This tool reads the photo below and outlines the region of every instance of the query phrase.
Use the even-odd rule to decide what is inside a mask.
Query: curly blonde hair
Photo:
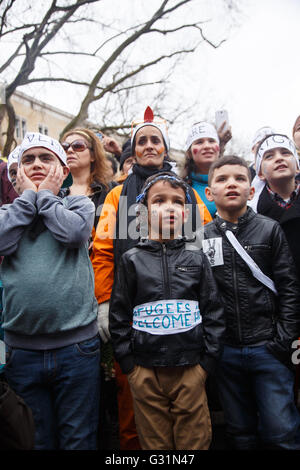
[[[95,133],[91,130],[87,128],[74,128],[67,132],[62,136],[61,143],[69,136],[75,134],[82,136],[91,148],[90,150],[93,154],[95,159],[91,162],[90,175],[89,185],[96,181],[103,184],[107,187],[110,179],[109,176],[109,164],[102,144],[100,140]]]

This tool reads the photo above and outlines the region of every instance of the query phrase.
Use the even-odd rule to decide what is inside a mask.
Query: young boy
[[[10,154],[8,158],[7,165],[7,175],[8,179],[14,188],[15,188],[18,168],[18,160],[20,148],[20,146],[17,146]]]
[[[3,283],[3,325],[7,359],[5,369],[7,380],[16,393],[22,397],[32,410],[36,426],[35,449],[75,449],[88,450],[96,448],[99,387],[99,342],[97,326],[97,304],[94,294],[93,271],[88,255],[87,244],[92,229],[94,217],[94,204],[85,196],[69,196],[62,199],[59,195],[60,188],[68,176],[69,170],[66,164],[66,154],[57,140],[37,133],[27,133],[21,145],[18,160],[16,187],[20,196],[11,204],[0,208],[0,255],[4,255],[0,276]]]
[[[223,157],[212,165],[208,180],[207,197],[215,201],[218,213],[214,221],[206,226],[203,247],[209,258],[225,308],[226,326],[225,344],[217,375],[221,402],[223,406],[228,436],[233,447],[237,449],[254,449],[259,444],[267,448],[300,449],[300,417],[294,403],[293,389],[294,377],[291,360],[291,344],[299,335],[299,316],[300,298],[296,272],[284,234],[278,223],[266,217],[256,214],[246,204],[253,196],[255,191],[251,188],[249,169],[245,161],[238,157]]]
[[[184,181],[172,173],[164,172],[148,178],[138,199],[141,211],[148,208],[149,237],[122,255],[114,284],[110,308],[109,326],[116,358],[123,372],[127,374],[133,397],[136,424],[142,449],[208,449],[211,439],[211,426],[205,390],[206,373],[212,372],[220,354],[221,340],[225,328],[223,314],[209,264],[202,250],[185,250],[185,239],[181,237],[183,224],[188,215],[185,204],[188,199],[188,187]]]
[[[300,227],[300,185],[296,178],[299,173],[299,160],[296,148],[292,140],[285,135],[273,134],[262,141],[257,150],[257,172],[262,184],[262,189],[260,193],[250,206],[259,213],[278,221],[282,228],[286,236],[298,273],[300,277],[300,247],[299,243]]]

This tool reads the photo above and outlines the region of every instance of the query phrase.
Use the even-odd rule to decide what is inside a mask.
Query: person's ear
[[[70,171],[70,169],[66,166],[62,166],[63,172],[64,177],[66,178],[68,175]]]
[[[210,186],[207,186],[205,189],[205,194],[207,199],[211,202],[215,201],[214,200],[212,192]]]
[[[260,170],[258,174],[258,176],[262,181],[266,182],[266,178],[263,174],[261,170]]]
[[[253,199],[255,192],[255,188],[251,186],[250,189],[248,199],[249,201]]]

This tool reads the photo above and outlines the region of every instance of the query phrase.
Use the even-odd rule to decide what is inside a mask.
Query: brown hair
[[[300,116],[298,116],[294,124],[292,133],[293,135],[293,137],[296,131],[298,126],[299,126],[300,120]]]
[[[61,140],[62,143],[68,136],[75,134],[81,135],[87,142],[91,147],[90,151],[93,153],[95,160],[91,163],[90,176],[89,184],[91,185],[94,181],[104,184],[107,188],[107,184],[109,181],[109,166],[103,146],[100,140],[97,136],[92,130],[85,128],[74,128],[64,134]]]
[[[191,147],[186,151],[185,156],[184,166],[181,173],[181,177],[186,180],[190,185],[191,183],[191,179],[190,177],[192,172],[196,172],[196,165],[192,157]]]
[[[211,182],[213,177],[214,170],[222,167],[226,165],[237,165],[245,167],[247,170],[248,177],[250,184],[252,179],[251,172],[246,160],[238,156],[232,155],[228,156],[225,156],[220,158],[214,162],[211,166],[209,170],[208,177],[208,186],[211,186]]]

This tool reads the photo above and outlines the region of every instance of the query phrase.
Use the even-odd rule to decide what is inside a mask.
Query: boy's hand
[[[41,182],[38,188],[38,191],[45,190],[50,190],[55,195],[57,195],[61,187],[64,180],[64,176],[62,167],[59,163],[58,165],[51,167],[49,172],[45,179]]]
[[[37,186],[29,179],[25,173],[23,166],[22,166],[18,168],[16,179],[15,191],[20,195],[27,189],[34,190],[32,191],[37,192]]]

